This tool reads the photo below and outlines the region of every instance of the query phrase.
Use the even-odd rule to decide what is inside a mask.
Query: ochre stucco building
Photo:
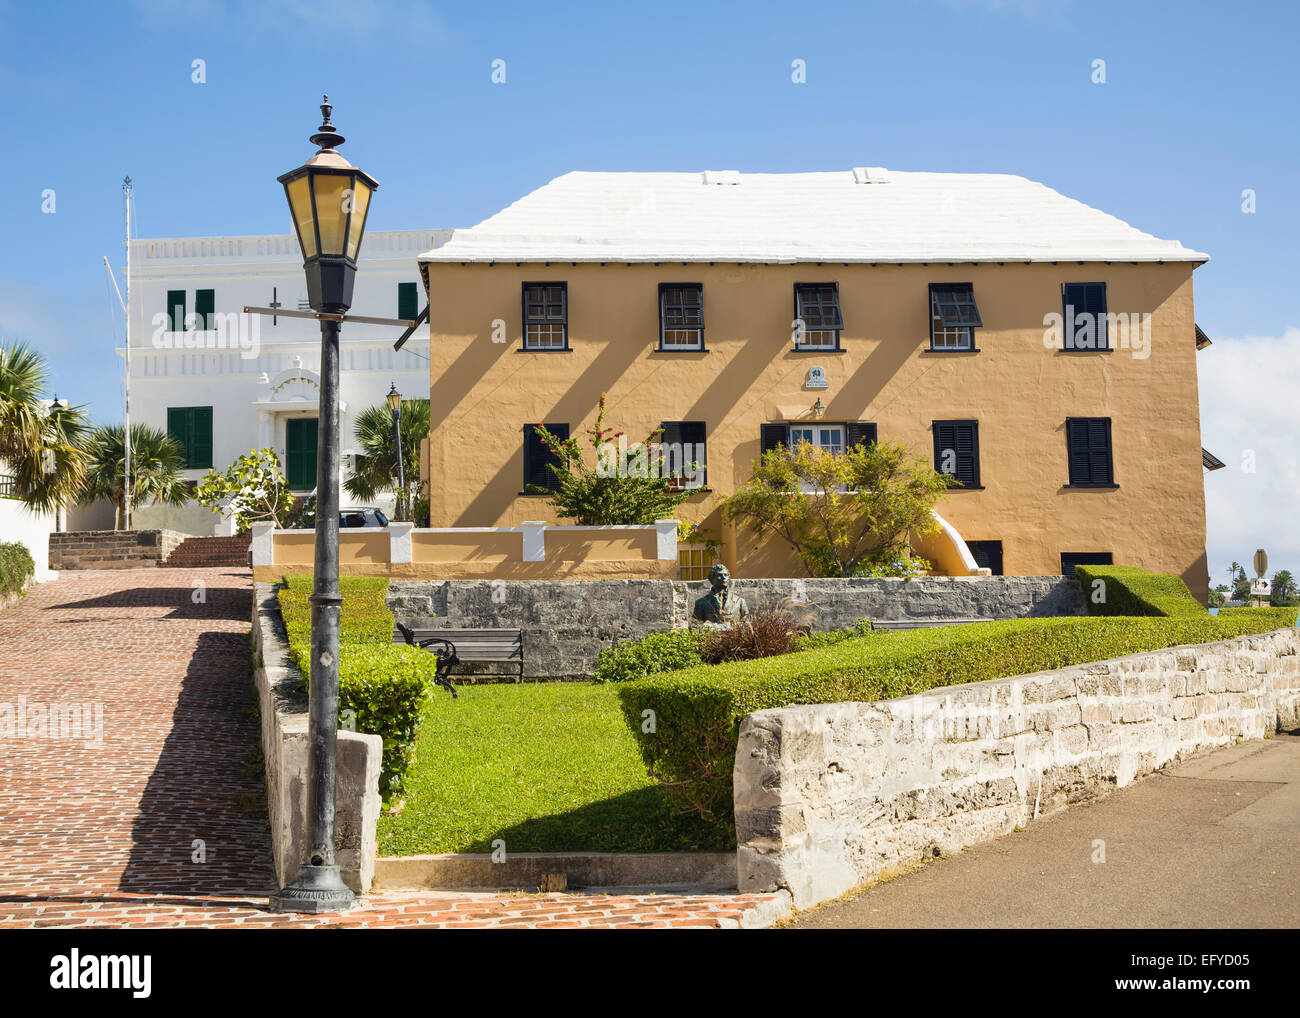
[[[738,576],[804,575],[791,551],[720,522],[716,501],[746,481],[764,445],[801,438],[834,447],[872,438],[903,441],[964,482],[936,507],[966,540],[980,565],[1009,574],[1055,574],[1081,561],[1111,561],[1179,575],[1203,599],[1208,587],[1192,274],[1209,256],[1149,235],[1035,182],[1008,175],[907,173],[861,168],[827,173],[570,173],[420,257],[430,308],[431,431],[422,453],[422,476],[429,480],[432,526],[501,526],[554,517],[544,497],[523,493],[544,465],[528,430],[539,422],[581,438],[608,392],[608,421],[634,439],[667,422],[671,436],[706,444],[706,486],[679,510],[722,536],[722,558]],[[1049,330],[1065,313],[1100,324],[1063,350]]]

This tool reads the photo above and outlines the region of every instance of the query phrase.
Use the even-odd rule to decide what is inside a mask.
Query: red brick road
[[[38,586],[13,609],[0,611],[0,927],[147,926],[333,927],[378,926],[482,927],[507,926],[732,927],[758,924],[774,902],[769,896],[406,894],[376,895],[345,916],[295,917],[268,912],[265,899],[274,887],[258,750],[259,728],[249,673],[250,580],[248,570],[227,568],[65,571],[58,581]],[[39,708],[54,703],[83,705],[87,729],[55,739],[39,723]],[[24,737],[13,738],[3,725],[25,717]]]

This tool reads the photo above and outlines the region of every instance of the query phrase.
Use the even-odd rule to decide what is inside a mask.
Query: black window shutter
[[[184,325],[186,301],[186,290],[168,290],[166,311],[169,324],[169,331],[184,331]]]
[[[1090,474],[1094,484],[1113,484],[1113,476],[1111,456],[1110,425],[1109,419],[1095,419],[1089,423],[1089,442]]]
[[[537,431],[538,424],[524,425],[524,476],[525,492],[531,486],[545,487],[553,490],[556,485],[556,477],[547,467],[553,464],[558,466],[560,461],[542,441]],[[563,441],[569,437],[569,425],[546,423],[546,429]]]
[[[198,289],[195,293],[195,311],[198,327],[202,330],[215,329],[216,325],[214,317],[215,307],[215,295],[213,289]]]
[[[1094,347],[1067,347],[1067,349],[1109,349],[1109,342],[1105,320],[1107,308],[1106,285],[1103,281],[1094,283],[1062,283],[1063,312],[1067,335],[1071,334],[1074,323],[1071,319],[1083,314],[1094,316]]]
[[[1067,419],[1067,432],[1069,463],[1069,484],[1074,485],[1113,485],[1113,470],[1110,419],[1106,418]]]
[[[182,446],[187,464],[190,456],[190,439],[189,416],[187,408],[179,408],[173,407],[167,409],[167,431],[169,436]]]
[[[706,434],[705,421],[682,421],[680,422],[662,422],[663,432],[659,440],[664,447],[675,446],[671,454],[664,451],[665,469],[674,472],[679,472],[684,477],[691,474],[691,464],[698,464],[702,475],[706,468],[707,456],[705,448]],[[705,479],[701,476],[701,483],[705,483]]]
[[[760,439],[761,443],[761,453],[765,454],[771,450],[786,447],[788,443],[788,425],[784,424],[769,423],[761,425]]]
[[[707,484],[706,424],[702,421],[680,422],[680,440],[683,444],[684,469],[689,472],[693,463],[697,465],[699,471],[697,476],[701,484]],[[689,456],[686,450],[689,445]]]
[[[1069,484],[1080,485],[1089,483],[1090,471],[1090,461],[1088,453],[1088,422],[1083,420],[1072,420],[1067,422],[1067,433],[1069,445]]]
[[[982,322],[973,293],[973,284],[964,283],[931,284],[930,288],[932,308],[933,313],[937,314],[943,326],[951,328],[962,327],[982,327]]]
[[[949,474],[964,487],[979,487],[978,432],[978,423],[974,421],[948,421],[934,423],[934,455],[935,469],[943,473],[945,450],[952,450],[954,455],[952,465],[955,469]]]
[[[874,444],[877,440],[877,427],[875,423],[867,422],[849,422],[846,426],[847,443],[849,447]]]
[[[213,408],[209,406],[191,408],[190,441],[191,445],[187,459],[187,468],[211,469],[213,465]]]
[[[397,318],[407,320],[414,320],[418,315],[417,284],[408,282],[398,283],[398,309]]]

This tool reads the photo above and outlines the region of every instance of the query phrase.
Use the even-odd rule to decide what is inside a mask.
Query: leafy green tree
[[[428,434],[430,421],[430,408],[428,399],[406,399],[401,403],[401,447],[407,491],[400,491],[398,464],[392,416],[386,404],[369,407],[357,417],[354,427],[354,437],[361,450],[353,473],[342,484],[349,498],[361,502],[372,502],[380,491],[392,491],[397,498],[396,519],[410,520],[412,501],[420,495],[419,460],[421,443]]]
[[[1272,579],[1270,601],[1273,606],[1282,607],[1297,604],[1296,597],[1297,588],[1295,579],[1289,570],[1284,569],[1276,571]]]
[[[1239,569],[1233,587],[1232,600],[1249,601],[1251,597],[1250,588],[1250,581],[1243,569]]]
[[[50,512],[76,498],[84,482],[86,459],[84,447],[89,425],[82,406],[64,406],[58,410],[47,409],[42,403],[48,390],[48,371],[44,360],[39,353],[22,343],[0,345],[0,469],[15,476],[17,497],[29,508],[41,512]]]
[[[1208,594],[1208,603],[1209,607],[1223,607],[1227,601],[1228,588],[1226,584],[1221,584],[1210,590]]]
[[[159,504],[182,505],[190,498],[188,484],[182,473],[185,461],[182,446],[164,431],[141,424],[134,424],[131,429],[132,505]],[[106,500],[115,504],[115,529],[122,529],[125,511],[124,430],[122,424],[94,428],[86,442],[87,462],[85,480],[77,499],[83,504]]]
[[[268,521],[281,527],[293,512],[294,500],[278,457],[271,448],[262,448],[241,456],[224,472],[211,471],[200,482],[195,493],[196,501],[228,518],[233,518],[239,533],[247,532],[253,522]]]
[[[757,464],[750,482],[720,504],[724,519],[742,521],[761,538],[773,536],[786,542],[797,553],[811,576],[909,575],[925,569],[925,564],[911,557],[909,534],[930,534],[938,528],[931,509],[948,488],[948,478],[900,443],[874,443],[854,446],[840,455],[802,442],[794,450],[785,447],[769,450]]]
[[[571,519],[583,526],[651,524],[657,519],[671,518],[679,505],[691,496],[691,490],[677,486],[678,478],[664,476],[666,462],[670,471],[676,466],[665,459],[657,445],[662,429],[653,430],[640,445],[630,447],[620,441],[626,433],[604,425],[606,413],[606,394],[601,394],[595,427],[587,429],[588,444],[592,447],[595,462],[591,465],[584,463],[581,441],[575,437],[562,439],[538,425],[537,436],[560,462],[548,467],[556,479],[556,490],[531,486],[534,493],[551,495],[549,502],[560,518]],[[681,464],[683,471],[693,470],[696,464]]]

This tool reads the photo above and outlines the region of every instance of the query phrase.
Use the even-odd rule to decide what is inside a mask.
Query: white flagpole
[[[124,398],[124,515],[123,528],[128,531],[132,529],[132,511],[133,491],[131,465],[131,427],[130,414],[131,346],[130,304],[131,284],[131,210],[133,195],[132,182],[128,175],[123,182],[123,191],[125,198],[125,236],[126,258],[125,272],[126,300],[124,305],[125,325],[125,375]]]

